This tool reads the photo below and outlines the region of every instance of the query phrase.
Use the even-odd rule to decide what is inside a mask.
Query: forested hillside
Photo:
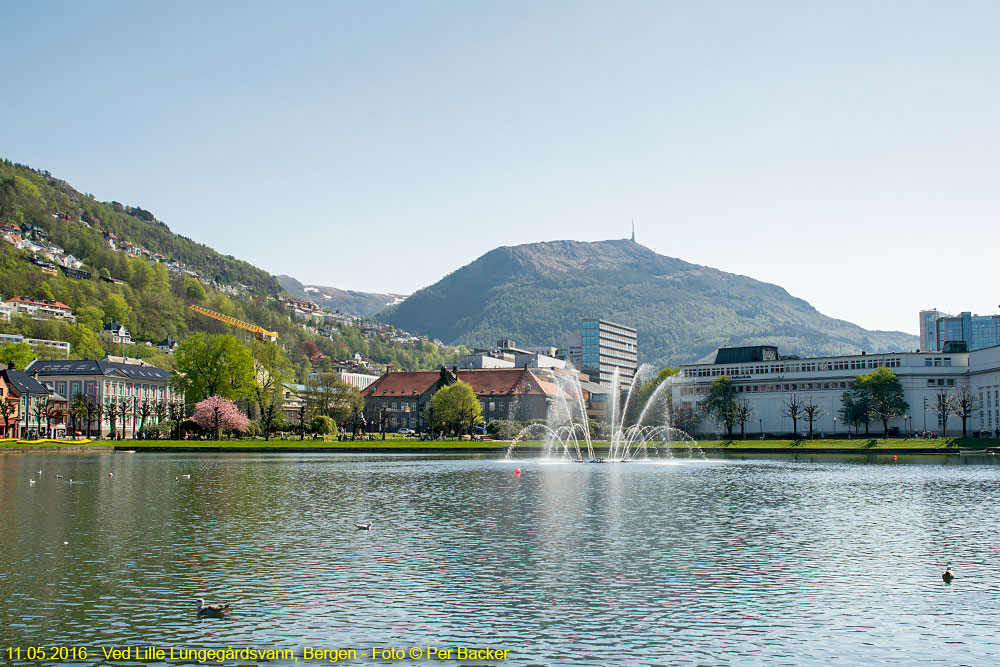
[[[34,224],[40,231],[30,243],[36,250],[18,248],[9,240],[20,236],[8,234],[0,243],[0,300],[20,296],[58,300],[74,309],[78,323],[37,320],[16,314],[10,322],[0,322],[0,333],[18,333],[31,338],[70,341],[73,358],[93,358],[109,353],[142,357],[165,368],[172,368],[172,358],[144,344],[170,337],[182,340],[194,332],[237,333],[235,329],[186,309],[193,303],[279,332],[279,344],[284,347],[300,378],[311,370],[328,370],[331,359],[344,359],[358,352],[378,363],[401,369],[433,368],[458,358],[452,349],[438,347],[427,341],[404,343],[363,335],[358,325],[350,322],[322,323],[320,318],[293,320],[274,295],[282,291],[275,278],[263,270],[176,235],[144,209],[98,202],[46,173],[6,161],[0,163],[0,223],[11,229]],[[53,245],[64,250],[58,257],[79,259],[79,269],[90,272],[90,278],[78,278],[33,264],[30,260],[51,257]],[[124,324],[138,344],[126,348],[103,343],[96,334],[109,322]],[[127,242],[147,250],[147,255],[131,256],[123,250]],[[54,356],[50,350],[35,349],[39,356]],[[106,234],[113,234],[116,247],[110,245]],[[22,235],[27,243],[30,231]]]

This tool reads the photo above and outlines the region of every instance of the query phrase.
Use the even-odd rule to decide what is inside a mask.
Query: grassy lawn
[[[893,438],[887,439],[862,437],[847,439],[835,439],[769,440],[748,439],[744,440],[702,440],[697,443],[702,448],[771,449],[775,448],[794,450],[819,449],[866,450],[899,449],[981,449],[1000,446],[1000,441],[992,439],[954,438],[919,439]]]
[[[419,449],[424,450],[443,449],[494,450],[506,448],[510,441],[491,440],[471,441],[457,438],[429,441],[391,435],[385,440],[338,441],[334,438],[320,439],[273,439],[266,441],[261,439],[211,440],[53,440],[23,441],[10,439],[0,440],[0,447],[73,447],[116,446],[122,449],[150,447],[207,448],[265,448],[278,450],[295,448],[350,449],[397,449],[401,451]],[[706,449],[760,449],[764,450],[785,449],[792,451],[827,449],[850,451],[875,451],[893,449],[930,450],[953,449],[982,449],[1000,446],[1000,440],[963,438],[909,439],[893,438],[887,440],[861,437],[849,439],[757,440],[700,440],[696,446]],[[517,451],[541,450],[546,446],[544,441],[519,441]],[[689,445],[682,442],[674,442],[666,445],[673,449],[687,450]],[[600,451],[609,448],[608,441],[594,441],[593,446]]]

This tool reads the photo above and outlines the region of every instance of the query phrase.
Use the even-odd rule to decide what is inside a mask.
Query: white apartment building
[[[25,342],[33,347],[38,346],[54,349],[64,353],[69,356],[71,348],[71,344],[66,341],[61,341],[42,339],[26,338],[20,334],[0,334],[0,345],[2,345]]]
[[[58,301],[42,299],[35,299],[22,296],[18,296],[5,301],[12,309],[13,313],[24,313],[33,318],[45,318],[60,319],[75,322],[76,318],[69,306]]]
[[[379,376],[349,371],[342,369],[334,369],[333,373],[337,375],[341,381],[361,391],[369,386],[379,379]],[[317,381],[322,373],[317,372],[312,372],[307,375],[307,381]]]
[[[980,398],[980,411],[968,424],[969,431],[995,431],[1000,425],[1000,346],[963,353],[919,352],[872,354],[802,359],[780,359],[725,364],[721,363],[683,365],[672,381],[672,398],[674,407],[697,408],[708,394],[712,382],[720,375],[730,376],[737,391],[737,398],[750,400],[754,416],[745,424],[746,434],[787,434],[793,431],[792,419],[783,415],[784,404],[795,394],[803,402],[811,401],[820,405],[824,414],[813,423],[813,432],[831,437],[847,435],[848,426],[839,418],[843,393],[852,386],[857,375],[867,374],[877,368],[888,368],[898,376],[910,409],[908,414],[889,422],[890,429],[895,427],[901,432],[923,430],[941,433],[942,429],[934,409],[937,393],[972,389]],[[706,418],[699,426],[700,433],[719,433],[724,429]],[[947,423],[947,435],[961,435],[961,421],[953,415]],[[797,424],[799,433],[808,431],[808,424],[800,417]],[[880,425],[871,424],[873,432],[882,429]]]

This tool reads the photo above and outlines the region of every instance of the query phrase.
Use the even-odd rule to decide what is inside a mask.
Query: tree
[[[855,384],[842,394],[841,401],[842,405],[839,411],[842,421],[847,424],[855,426],[855,433],[857,433],[861,424],[864,424],[866,431],[866,436],[868,434],[870,419],[869,401],[867,394],[861,386]]]
[[[85,395],[81,393],[77,393],[71,400],[69,404],[69,414],[71,418],[74,435],[79,431],[78,425],[85,420],[87,413],[87,399]]]
[[[96,410],[96,406],[95,401],[88,396],[85,400],[85,412],[87,427],[87,438],[91,438],[91,430]]]
[[[952,413],[962,420],[962,438],[967,437],[967,420],[974,417],[980,413],[980,395],[967,388],[961,390],[954,397]]]
[[[21,342],[0,346],[0,363],[3,367],[7,367],[9,363],[13,362],[16,369],[23,370],[29,363],[35,359],[35,355],[34,351],[28,343]]]
[[[53,423],[56,422],[60,415],[59,407],[57,402],[50,397],[45,403],[46,423],[46,431],[49,432]]]
[[[105,403],[101,401],[94,401],[94,414],[97,426],[97,437],[99,440],[102,436],[103,425],[105,412],[106,410]]]
[[[947,423],[948,417],[954,412],[954,398],[952,394],[948,392],[938,392],[935,396],[933,404],[933,413],[937,416],[942,428],[941,436],[947,436]]]
[[[93,305],[89,305],[78,308],[74,311],[77,319],[77,323],[95,332],[99,331],[103,328],[104,318],[104,311],[98,307]]]
[[[451,385],[456,381],[455,377],[442,365],[440,368],[440,372],[439,377],[436,383],[436,387],[435,392],[440,389]]]
[[[481,405],[472,388],[469,384],[457,380],[454,384],[437,390],[431,398],[435,428],[441,428],[454,427],[458,431],[467,426],[471,430],[481,419]]]
[[[191,420],[204,429],[212,429],[217,441],[220,437],[221,431],[233,432],[231,431],[244,432],[249,428],[249,419],[241,412],[233,401],[220,396],[210,396],[196,404]]]
[[[149,398],[143,398],[138,406],[138,412],[141,420],[138,429],[141,433],[144,429],[147,421],[153,413],[154,409],[154,404]]]
[[[109,438],[113,440],[117,439],[117,419],[119,398],[112,397],[106,400],[105,406],[108,416],[110,430],[109,431]]]
[[[743,399],[738,401],[737,402],[735,408],[735,418],[740,426],[740,435],[741,439],[745,439],[745,424],[754,416],[754,409],[750,399]]]
[[[30,414],[40,429],[43,419],[48,422],[47,401],[36,401],[30,404]],[[47,433],[40,433],[38,437],[47,437]]]
[[[821,404],[817,403],[811,398],[803,405],[802,409],[804,413],[804,418],[809,425],[809,437],[810,439],[814,437],[814,422],[827,414],[826,410]]]
[[[804,417],[804,405],[795,393],[783,401],[781,411],[782,416],[793,420],[793,431],[798,438],[797,423],[799,419]]]
[[[336,428],[336,424],[333,419],[325,415],[319,415],[310,420],[310,430],[315,433],[322,435],[327,435],[333,433]]]
[[[255,383],[253,358],[249,348],[231,335],[206,335],[199,332],[180,343],[175,354],[177,370],[172,381],[175,387],[184,393],[187,399],[198,403],[211,395],[234,399],[249,396],[253,391]]]
[[[279,346],[273,343],[257,341],[252,348],[254,379],[253,398],[259,413],[260,421],[266,440],[269,440],[271,432],[280,414],[284,388],[283,384],[291,378],[293,370],[291,364]]]
[[[738,404],[736,396],[736,389],[729,377],[725,375],[719,375],[711,384],[708,395],[702,403],[702,409],[718,423],[724,426],[728,436],[732,438]]]
[[[120,439],[124,439],[127,434],[127,427],[130,416],[134,419],[133,402],[127,397],[121,397],[118,402],[118,409],[121,426],[121,430],[119,436]]]
[[[11,423],[11,419],[17,416],[19,402],[9,397],[6,400],[0,397],[0,419],[2,419],[3,428],[1,437],[16,437],[16,426],[14,426],[14,432],[8,436],[8,431],[12,428]]]
[[[182,422],[185,412],[185,405],[183,400],[173,400],[168,406],[172,429],[172,439],[176,440],[180,440]]]
[[[857,375],[856,385],[861,385],[862,391],[866,392],[869,402],[869,413],[871,417],[882,422],[884,437],[888,437],[888,421],[904,414],[908,411],[909,406],[904,397],[903,389],[898,379],[893,371],[887,368],[878,368],[866,375]]]
[[[304,402],[308,404],[312,414],[331,416],[336,422],[346,420],[355,410],[360,411],[364,409],[364,400],[357,388],[344,382],[337,373],[321,373],[307,380],[304,396]]]
[[[104,317],[104,323],[107,324],[113,322],[126,326],[130,320],[131,314],[131,309],[124,297],[120,294],[112,293],[105,299],[103,307]]]
[[[623,423],[629,425],[662,425],[670,414],[672,405],[672,397],[668,388],[660,389],[668,379],[677,373],[680,369],[672,368],[665,368],[658,372],[657,375],[641,383],[636,389],[623,418]],[[642,424],[639,423],[642,418]]]
[[[687,404],[674,407],[671,413],[671,426],[687,433],[693,433],[696,429],[701,420],[702,415]]]

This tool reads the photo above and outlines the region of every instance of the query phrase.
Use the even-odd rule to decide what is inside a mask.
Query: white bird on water
[[[29,486],[31,486],[36,484],[36,480],[33,480],[29,479]]]
[[[218,616],[222,614],[222,612],[230,607],[230,603],[220,604],[216,604],[206,605],[203,598],[197,598],[197,611],[199,616],[206,615],[211,615]]]
[[[365,524],[354,523],[354,526],[359,530],[371,530],[372,524],[370,521],[369,523]]]

